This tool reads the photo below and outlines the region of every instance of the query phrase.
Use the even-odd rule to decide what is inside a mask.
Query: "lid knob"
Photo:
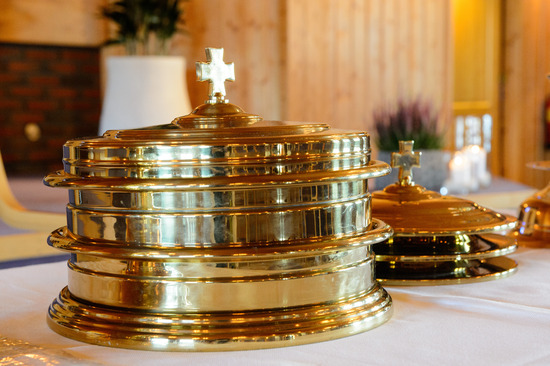
[[[399,141],[399,153],[394,152],[392,153],[391,166],[394,167],[399,167],[398,181],[399,185],[404,186],[414,186],[412,170],[413,167],[420,167],[420,160],[421,152],[413,152],[413,147],[414,141],[410,140],[408,141]]]
[[[206,54],[207,62],[196,62],[196,72],[198,81],[209,81],[209,98],[205,103],[211,104],[220,103],[228,103],[228,100],[224,98],[226,94],[225,87],[225,81],[235,81],[234,63],[224,63],[223,58],[224,48],[205,48]]]
[[[191,128],[208,129],[220,128],[243,127],[251,125],[262,120],[260,116],[252,114],[246,113],[239,107],[230,103],[226,98],[225,81],[235,81],[234,63],[225,64],[223,60],[223,48],[206,48],[207,62],[196,62],[197,81],[209,81],[209,99],[203,104],[194,109],[191,113],[185,116],[175,118],[172,122],[172,124],[185,129]]]

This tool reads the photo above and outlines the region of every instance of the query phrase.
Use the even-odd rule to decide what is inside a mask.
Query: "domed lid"
[[[327,181],[355,178],[364,179],[386,175],[390,169],[387,164],[370,160],[371,149],[369,135],[361,131],[331,130],[328,125],[265,121],[259,116],[247,113],[226,99],[224,81],[234,81],[234,66],[223,62],[223,49],[208,48],[206,52],[208,63],[197,62],[198,81],[209,81],[209,99],[187,116],[175,118],[171,123],[138,129],[107,131],[102,137],[69,140],[64,146],[63,159],[64,171],[46,177],[45,184],[52,186],[92,185],[118,187],[132,185],[132,180],[139,179],[141,188],[146,183],[161,189],[158,179],[180,186],[187,184],[192,180],[193,185],[262,184],[277,182],[304,182],[320,180]]]
[[[400,152],[392,154],[392,167],[399,167],[399,181],[386,187],[383,191],[375,191],[372,195],[372,215],[387,223],[393,227],[396,236],[413,236],[475,234],[510,229],[514,227],[517,219],[493,211],[468,200],[450,196],[443,196],[436,192],[427,190],[423,187],[415,184],[412,178],[412,168],[420,165],[420,152],[413,152],[413,141],[400,141]]]

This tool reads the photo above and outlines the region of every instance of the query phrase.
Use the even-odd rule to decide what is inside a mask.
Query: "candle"
[[[455,152],[452,159],[449,163],[449,179],[445,182],[445,186],[449,193],[466,193],[470,190],[472,178],[471,164],[469,160],[465,154],[461,152]]]
[[[470,162],[472,171],[472,179],[471,190],[477,190],[481,187],[487,186],[490,182],[490,175],[487,170],[487,153],[481,146],[477,145],[470,145],[463,148],[462,151]]]

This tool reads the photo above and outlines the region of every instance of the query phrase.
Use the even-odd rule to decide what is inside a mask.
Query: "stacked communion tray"
[[[365,132],[332,130],[324,124],[296,124],[262,121],[260,117],[246,113],[225,99],[224,80],[233,80],[233,65],[222,62],[223,49],[207,49],[208,63],[197,63],[198,78],[210,82],[209,100],[186,116],[176,118],[172,123],[143,129],[107,131],[102,137],[71,140],[64,145],[64,170],[46,176],[46,186],[68,188],[67,226],[54,231],[48,239],[50,246],[70,252],[68,284],[49,308],[48,321],[51,328],[62,335],[86,342],[108,346],[154,350],[182,350],[213,351],[277,347],[327,340],[361,332],[384,323],[391,316],[391,298],[374,278],[374,256],[370,246],[390,238],[393,230],[382,221],[372,218],[367,179],[387,174],[390,168],[387,164],[370,160],[370,139]]]
[[[392,154],[392,166],[400,169],[398,182],[372,194],[372,214],[391,225],[394,230],[394,236],[385,242],[373,246],[376,256],[377,279],[383,284],[398,285],[432,285],[482,281],[506,277],[515,272],[517,266],[515,261],[504,256],[518,249],[515,240],[495,232],[509,230],[515,227],[516,219],[495,212],[470,201],[450,196],[444,196],[414,184],[412,177],[412,168],[420,165],[420,153],[413,151],[413,141],[400,141],[400,152]]]

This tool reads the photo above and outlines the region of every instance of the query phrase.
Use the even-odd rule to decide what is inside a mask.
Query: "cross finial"
[[[229,102],[225,98],[226,93],[224,84],[226,80],[233,81],[235,80],[234,71],[234,63],[225,64],[223,60],[223,48],[206,48],[206,52],[207,62],[196,62],[196,72],[198,81],[209,81],[209,99],[205,102],[210,104],[221,103],[225,103]]]
[[[421,152],[413,152],[413,147],[414,141],[410,140],[411,141],[399,141],[399,153],[392,153],[392,157],[391,162],[392,167],[399,167],[398,183],[403,186],[408,185],[412,186],[414,183],[412,179],[412,167],[420,167],[420,160]]]

